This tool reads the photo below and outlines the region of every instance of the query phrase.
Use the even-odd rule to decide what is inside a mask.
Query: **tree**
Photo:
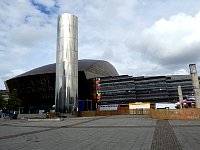
[[[10,97],[8,103],[8,108],[11,110],[18,110],[18,109],[21,105],[21,101],[18,97],[17,91],[15,90],[13,90],[10,95]]]

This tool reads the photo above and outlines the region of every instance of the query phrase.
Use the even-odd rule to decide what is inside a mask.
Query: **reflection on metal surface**
[[[78,18],[72,14],[64,13],[58,17],[57,38],[57,43],[56,70],[56,83],[55,96],[55,100],[56,112],[65,113],[71,113],[72,109],[74,109],[77,107],[78,91]]]

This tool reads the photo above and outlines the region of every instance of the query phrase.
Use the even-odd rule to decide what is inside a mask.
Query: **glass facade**
[[[55,103],[54,99],[55,97],[55,74],[51,73],[47,73],[49,74],[42,74],[35,76],[30,76],[15,78],[11,80],[6,81],[7,87],[9,87],[8,91],[10,92],[8,93],[12,93],[12,91],[17,91],[18,98],[22,101],[21,107],[22,106],[23,108],[23,113],[37,113],[36,110],[50,110]]]

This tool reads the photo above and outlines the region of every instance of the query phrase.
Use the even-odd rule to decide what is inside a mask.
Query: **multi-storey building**
[[[101,82],[99,82],[98,93],[101,96],[97,98],[98,97],[93,96],[94,100],[96,97],[96,99],[99,104],[111,104],[115,103],[120,104],[127,104],[131,102],[149,102],[153,103],[160,102],[177,102],[178,100],[178,86],[182,86],[183,97],[193,96],[193,88],[191,79],[190,75],[183,75],[161,76],[150,76],[148,77],[144,76],[138,77],[134,77],[126,75],[122,75],[124,76],[116,76],[102,77],[97,79]],[[96,93],[98,92],[94,92],[92,93]],[[96,77],[95,79],[92,80],[96,80]]]

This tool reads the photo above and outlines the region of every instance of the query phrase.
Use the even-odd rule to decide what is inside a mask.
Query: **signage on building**
[[[136,102],[134,103],[129,103],[129,109],[150,109],[150,102]]]
[[[100,78],[96,78],[96,98],[97,102],[100,102],[101,97],[100,86]]]

